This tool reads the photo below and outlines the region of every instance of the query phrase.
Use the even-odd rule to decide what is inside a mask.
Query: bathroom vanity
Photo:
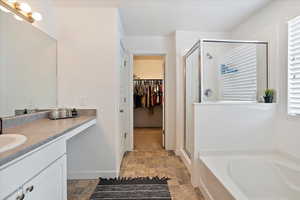
[[[0,118],[5,119],[2,124],[4,128],[2,138],[0,135],[0,200],[67,200],[67,173],[66,163],[67,157],[66,146],[67,140],[83,131],[96,123],[96,111],[85,113],[76,118],[57,120],[49,120],[45,109],[58,108],[57,87],[57,41],[53,38],[39,29],[29,23],[22,22],[14,19],[10,13],[0,12],[0,16],[1,20],[0,25],[1,32],[0,43]],[[34,110],[44,110],[44,113],[27,114]],[[26,115],[20,117],[18,110],[24,110]]]
[[[67,174],[66,161],[67,157],[66,146],[67,140],[81,133],[86,129],[92,126],[96,123],[96,115],[81,115],[80,117],[76,118],[57,120],[50,120],[46,118],[37,119],[28,123],[8,128],[3,128],[3,134],[18,134],[26,136],[27,140],[21,145],[10,150],[0,153],[0,200],[21,200],[25,199],[36,200],[67,200]]]

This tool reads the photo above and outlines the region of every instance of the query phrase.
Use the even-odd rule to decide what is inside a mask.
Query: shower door
[[[200,41],[194,45],[194,47],[185,55],[185,106],[185,118],[184,122],[185,126],[184,137],[184,149],[187,155],[191,158],[194,150],[194,103],[200,102],[201,92],[201,87],[200,79],[201,81],[200,59]]]

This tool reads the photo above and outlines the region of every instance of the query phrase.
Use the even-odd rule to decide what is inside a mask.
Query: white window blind
[[[289,26],[288,37],[289,35],[288,44],[288,97],[288,113],[291,115],[300,115],[300,17],[294,19],[289,22]]]
[[[221,75],[223,87],[222,92],[222,96],[224,100],[243,101],[256,101],[257,97],[257,52],[256,45],[248,44],[246,45],[242,45],[238,47],[233,49],[226,54],[224,58],[224,62],[221,66]]]

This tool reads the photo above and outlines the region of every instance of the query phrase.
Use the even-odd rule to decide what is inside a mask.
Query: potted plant
[[[265,103],[273,103],[274,93],[275,93],[273,89],[267,89],[266,88],[265,93],[264,99]]]

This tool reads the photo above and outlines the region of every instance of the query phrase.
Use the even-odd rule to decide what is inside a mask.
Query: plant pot
[[[264,96],[264,99],[265,103],[273,103],[273,96]]]

